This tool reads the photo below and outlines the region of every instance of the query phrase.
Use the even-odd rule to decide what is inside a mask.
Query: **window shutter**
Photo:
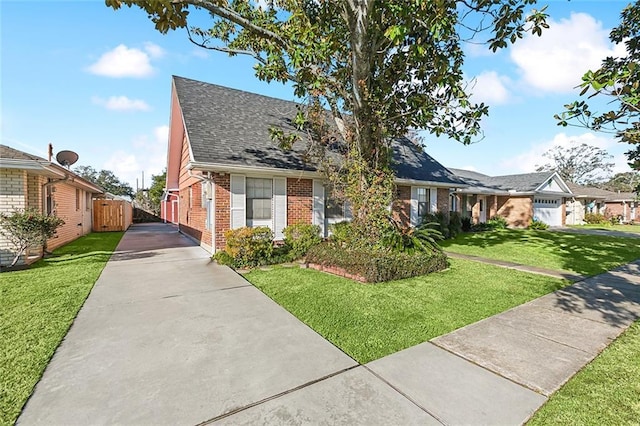
[[[344,203],[344,216],[345,220],[351,221],[353,218],[353,213],[350,202],[347,200],[345,200]]]
[[[241,228],[246,226],[246,217],[245,176],[239,175],[230,175],[231,204],[230,221],[231,229]]]
[[[429,208],[430,213],[435,213],[438,211],[437,198],[437,188],[430,188],[429,191],[430,198],[429,202],[430,206],[430,210]]]
[[[321,235],[326,236],[325,223],[325,218],[324,214],[325,210],[325,201],[324,186],[321,180],[313,180],[313,224],[320,226],[321,230]]]
[[[274,212],[273,216],[274,226],[274,240],[283,240],[284,238],[283,230],[287,225],[287,207],[286,184],[286,178],[273,178],[273,204]]]
[[[411,226],[417,226],[419,221],[418,214],[418,200],[417,187],[412,186],[411,189],[410,212],[410,222]]]

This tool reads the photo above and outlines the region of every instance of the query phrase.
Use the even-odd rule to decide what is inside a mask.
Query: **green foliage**
[[[26,209],[24,210],[18,210],[9,215],[2,213],[0,216],[0,233],[16,248],[16,254],[10,266],[14,266],[25,252],[28,248],[36,246],[45,247],[47,240],[55,236],[57,229],[65,223],[62,219],[54,215],[41,214],[37,209]]]
[[[134,197],[134,192],[131,186],[127,183],[122,181],[110,170],[103,170],[97,171],[90,166],[78,166],[74,168],[74,172],[83,178],[103,188],[105,191],[115,195]]]
[[[473,221],[472,223],[472,218],[468,216],[463,216],[461,219],[462,227],[462,231],[464,232],[468,232],[472,231]]]
[[[269,263],[273,252],[273,232],[267,227],[244,227],[237,229],[229,230],[225,233],[226,245],[224,249],[214,255],[214,259],[220,263],[224,264],[237,268],[258,266]]]
[[[534,218],[530,223],[528,227],[528,229],[533,230],[547,230],[549,227],[549,225],[542,221],[538,220]]]
[[[379,248],[392,252],[417,253],[421,252],[426,253],[438,252],[442,251],[436,242],[445,238],[439,230],[437,223],[426,223],[418,227],[405,227],[393,221],[393,225],[388,227],[381,239],[382,246]]]
[[[597,103],[598,108],[602,105],[614,105],[612,109],[605,108],[602,112],[591,108],[587,101],[577,101],[564,105],[565,111],[554,116],[560,126],[574,125],[614,134],[620,142],[632,145],[633,148],[626,153],[630,165],[633,169],[640,170],[640,110],[638,106],[640,102],[640,34],[640,2],[635,2],[627,5],[621,14],[621,23],[611,31],[609,38],[613,44],[623,44],[626,48],[626,53],[619,57],[609,56],[603,60],[598,70],[589,70],[583,75],[580,96],[588,95],[588,99],[595,98],[607,101]]]
[[[606,217],[602,214],[598,213],[586,213],[584,216],[584,221],[588,224],[603,224],[608,223],[608,221]]]
[[[160,207],[162,198],[166,184],[166,168],[162,174],[156,175],[152,175],[152,183],[148,191],[148,198],[151,210],[157,215],[161,214],[160,213]]]
[[[312,246],[319,244],[321,240],[320,234],[321,230],[319,226],[308,224],[301,223],[288,226],[283,230],[285,246],[288,248],[289,257],[293,260],[302,258]]]
[[[354,227],[352,222],[348,221],[343,221],[330,225],[331,234],[329,240],[337,245],[345,247],[348,246],[354,246],[353,242],[355,233]]]
[[[429,213],[424,216],[421,223],[430,224],[431,227],[435,227],[442,235],[443,239],[447,239],[450,237],[449,224],[449,216],[445,213],[439,211],[434,213]]]
[[[488,220],[487,223],[489,225],[490,229],[506,229],[508,226],[507,219],[501,216],[497,215]]]
[[[535,4],[535,0],[512,0],[506,2],[479,0],[461,1],[368,1],[364,2],[298,1],[289,0],[262,2],[247,0],[224,1],[212,0],[153,1],[149,0],[106,0],[106,5],[116,10],[123,6],[139,6],[162,34],[180,28],[188,28],[189,40],[200,46],[234,55],[247,55],[256,60],[255,74],[262,81],[292,82],[295,96],[304,100],[295,117],[290,118],[296,130],[276,126],[270,130],[270,135],[286,149],[301,141],[311,158],[322,164],[331,181],[352,205],[355,238],[364,244],[377,242],[387,225],[386,212],[393,198],[390,140],[404,137],[410,129],[422,129],[468,144],[481,135],[480,120],[489,113],[487,105],[472,103],[466,89],[467,83],[463,72],[464,54],[461,40],[473,40],[480,32],[488,32],[487,45],[494,51],[516,41],[528,31],[539,35],[546,26],[544,9],[527,11],[524,6]],[[337,163],[331,151],[336,139],[344,143],[341,160]],[[197,11],[208,12],[211,21],[200,20]]]
[[[449,238],[454,238],[463,231],[463,226],[462,217],[459,212],[451,212],[449,219],[449,227],[448,225],[449,233]]]
[[[418,276],[446,269],[448,265],[447,256],[439,251],[417,251],[413,253],[403,252],[395,252],[375,250],[349,250],[326,241],[311,248],[306,257],[307,262],[327,266],[336,266],[351,274],[363,277],[366,282],[381,282]]]

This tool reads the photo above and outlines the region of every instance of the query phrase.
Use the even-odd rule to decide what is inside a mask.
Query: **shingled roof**
[[[459,178],[469,185],[469,191],[488,192],[508,192],[512,191],[523,192],[534,192],[543,184],[553,176],[555,172],[541,172],[509,175],[497,176],[489,176],[476,172],[467,170],[451,168],[450,170]]]
[[[180,77],[174,75],[173,80],[179,104],[182,112],[194,162],[205,164],[271,168],[278,169],[306,171],[317,171],[319,166],[310,161],[306,154],[307,146],[303,141],[295,143],[292,150],[283,150],[271,139],[269,131],[271,127],[280,128],[284,131],[298,133],[292,121],[298,110],[298,103]],[[392,141],[393,155],[393,163],[397,178],[411,180],[435,182],[456,185],[463,184],[451,172],[427,154],[404,138]]]
[[[41,162],[48,162],[43,158],[29,154],[24,152],[5,145],[0,144],[0,159],[25,160],[29,160]]]

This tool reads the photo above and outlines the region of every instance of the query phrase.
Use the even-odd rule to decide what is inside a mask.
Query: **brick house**
[[[604,213],[608,218],[615,217],[619,217],[621,222],[625,223],[636,222],[640,219],[640,199],[638,195],[633,193],[611,192],[604,201]]]
[[[246,226],[269,226],[274,233],[275,240],[282,240],[284,227],[298,223],[317,224],[327,236],[330,224],[350,218],[349,206],[331,198],[331,191],[318,166],[309,162],[304,143],[296,141],[291,150],[282,150],[270,137],[269,129],[276,126],[286,131],[296,131],[291,122],[297,111],[296,103],[174,76],[172,80],[171,108],[165,200],[165,220],[176,216],[180,231],[192,237],[212,253],[225,247],[225,231]],[[450,191],[465,185],[442,165],[404,138],[392,142],[397,200],[394,204],[394,215],[408,225],[417,225],[423,213],[439,211],[449,212]]]
[[[30,208],[50,214],[55,214],[66,222],[57,231],[57,235],[47,242],[47,249],[54,249],[90,232],[92,228],[92,198],[103,193],[102,189],[64,168],[45,159],[4,145],[0,145],[0,212],[9,214],[15,211]],[[4,266],[10,264],[15,256],[15,248],[0,234],[0,265]],[[41,252],[37,250],[29,254],[40,256]],[[19,263],[24,263],[26,259],[20,259]]]
[[[510,227],[527,227],[533,218],[540,220],[551,226],[565,226],[567,211],[566,201],[572,198],[572,192],[560,176],[555,172],[544,172],[499,176],[490,176],[471,171],[451,168],[452,172],[468,186],[456,189],[455,194],[454,211],[458,211],[464,216],[471,217],[474,223],[484,222],[495,216],[503,216]]]

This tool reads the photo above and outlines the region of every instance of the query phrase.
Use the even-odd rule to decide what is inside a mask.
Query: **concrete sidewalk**
[[[582,280],[586,277],[582,275],[567,271],[562,271],[543,268],[511,262],[493,259],[477,256],[446,251],[445,250],[446,255],[453,258],[475,261],[477,262],[490,264],[496,266],[502,267],[507,269],[511,269],[542,275],[560,279],[564,279],[575,282]]]
[[[231,270],[212,263],[205,252],[168,225],[136,225],[127,232],[30,398],[17,423],[24,424],[348,424],[377,425],[400,424],[522,424],[548,396],[640,315],[640,267],[638,263],[590,279],[449,334],[364,365],[356,363]]]

